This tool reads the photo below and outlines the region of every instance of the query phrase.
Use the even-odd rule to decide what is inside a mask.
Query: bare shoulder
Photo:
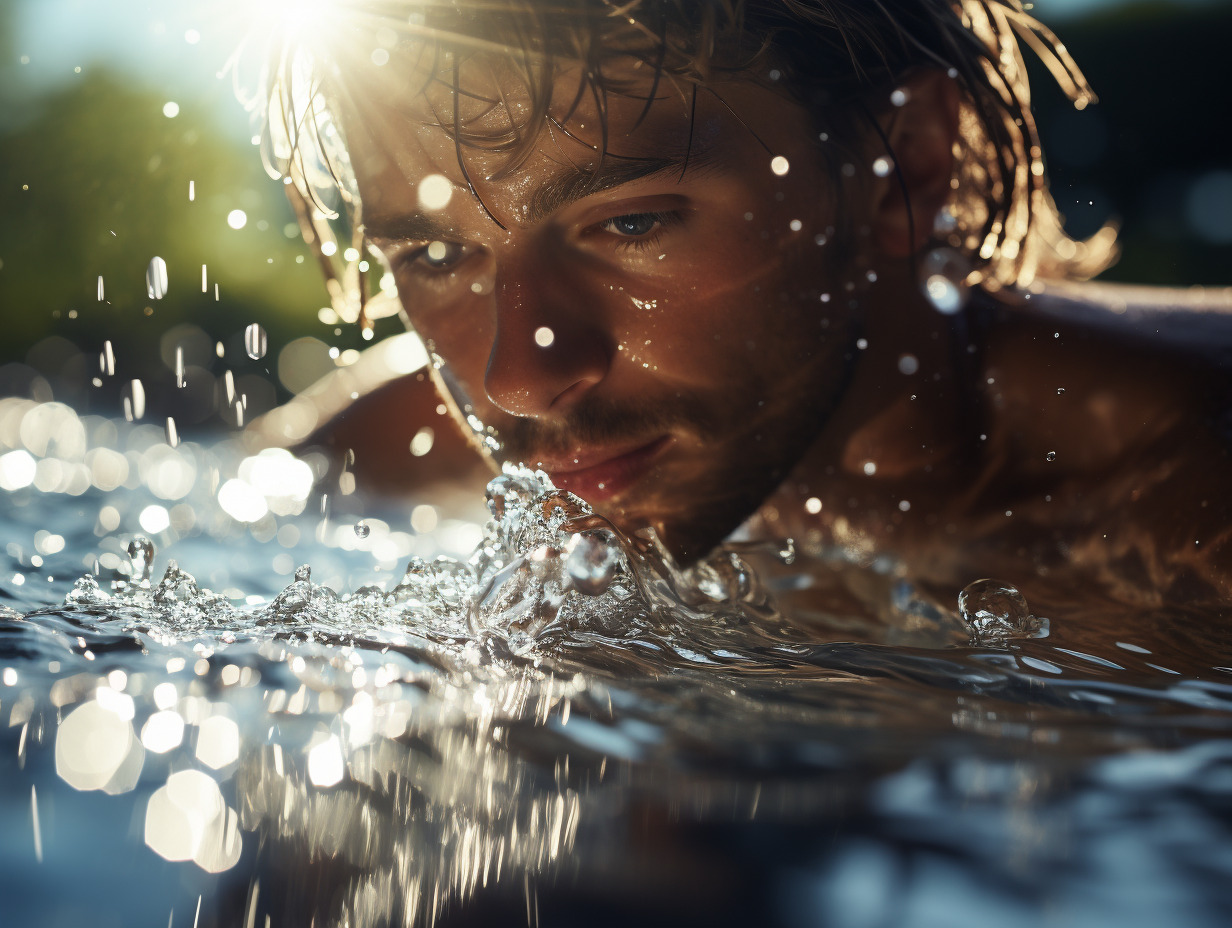
[[[1021,294],[1021,307],[1041,316],[1069,325],[1082,327],[1130,341],[1140,341],[1155,348],[1190,354],[1232,365],[1232,287],[1165,288],[1100,282],[1069,282],[1049,281],[1037,285],[1030,294]]]

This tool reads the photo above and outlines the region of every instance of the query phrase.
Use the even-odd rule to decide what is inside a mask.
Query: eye
[[[465,246],[457,243],[448,243],[438,240],[431,242],[415,254],[415,260],[433,270],[443,270],[457,263],[463,256],[465,252]]]
[[[603,231],[623,237],[632,238],[642,238],[657,230],[666,223],[668,217],[662,213],[656,212],[628,214],[614,217],[603,222],[600,227]]]

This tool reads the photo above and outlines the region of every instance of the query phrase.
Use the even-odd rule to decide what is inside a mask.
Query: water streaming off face
[[[157,426],[116,422],[114,458],[89,445],[104,423],[57,410],[58,442],[27,462],[0,454],[9,563],[0,573],[0,732],[9,879],[34,888],[43,873],[62,873],[123,924],[437,924],[574,923],[605,911],[611,924],[931,924],[1024,923],[1047,910],[1058,924],[1153,925],[1180,911],[1189,925],[1217,924],[1223,909],[1231,748],[1218,739],[1232,723],[1232,682],[1216,656],[1227,643],[1174,608],[1115,605],[1097,589],[1066,585],[1043,619],[1011,584],[984,580],[943,592],[915,586],[895,562],[862,552],[769,545],[729,546],[685,570],[647,533],[628,538],[541,474],[512,470],[491,483],[486,528],[452,517],[443,498],[434,535],[403,528],[408,511],[383,509],[322,484],[322,461],[228,444],[167,446]],[[28,889],[16,894],[16,917],[37,924],[54,905]]]

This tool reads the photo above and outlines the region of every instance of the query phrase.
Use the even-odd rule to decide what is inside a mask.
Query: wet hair
[[[961,254],[969,281],[986,287],[1025,286],[1037,277],[1086,278],[1106,268],[1115,257],[1115,229],[1107,227],[1085,242],[1068,238],[1048,187],[1021,45],[1032,50],[1078,109],[1096,100],[1080,71],[1053,33],[1026,13],[1019,0],[333,0],[333,25],[314,40],[304,29],[277,45],[267,59],[265,154],[271,173],[291,180],[305,237],[318,243],[332,234],[322,218],[333,214],[330,190],[350,212],[354,252],[363,253],[359,199],[339,128],[330,118],[331,108],[345,105],[347,80],[381,48],[392,47],[417,62],[426,78],[422,89],[453,100],[438,122],[453,137],[465,177],[468,147],[505,155],[499,174],[514,170],[533,151],[542,130],[567,131],[568,118],[584,99],[597,110],[606,141],[606,102],[610,94],[633,93],[621,63],[634,62],[652,81],[647,108],[661,82],[671,82],[695,98],[725,80],[746,76],[781,88],[814,115],[814,129],[829,143],[821,149],[847,162],[861,139],[872,138],[894,162],[875,116],[894,105],[894,90],[924,68],[944,70],[959,86],[962,97],[952,196],[934,238]],[[460,75],[474,65],[518,83],[527,103],[498,130],[461,115],[468,92]],[[364,291],[354,267],[345,285],[322,256],[331,293],[348,318],[364,315]],[[558,88],[563,66],[580,64],[576,87]],[[502,103],[486,99],[482,112]],[[574,104],[559,110],[562,95]]]

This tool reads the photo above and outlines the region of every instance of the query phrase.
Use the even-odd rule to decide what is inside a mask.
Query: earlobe
[[[915,253],[928,242],[936,215],[950,198],[954,163],[953,147],[958,135],[959,92],[956,83],[942,72],[931,70],[912,77],[900,89],[906,99],[878,118],[891,152],[884,155],[893,159],[892,170],[877,182],[874,197],[875,207],[873,229],[878,247],[887,256],[901,258]]]

